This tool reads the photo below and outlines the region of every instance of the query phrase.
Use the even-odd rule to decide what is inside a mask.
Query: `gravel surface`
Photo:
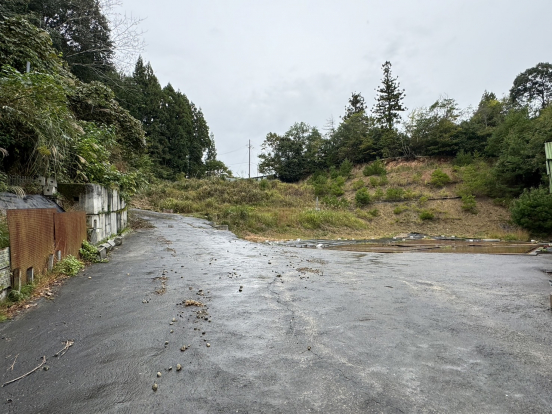
[[[549,299],[550,288],[545,270],[552,269],[551,256],[509,256],[407,253],[387,254],[298,249],[252,243],[237,239],[231,232],[212,229],[205,221],[176,215],[139,212],[157,228],[141,230],[126,237],[123,244],[112,253],[109,264],[95,264],[65,283],[51,300],[42,299],[38,305],[12,321],[0,324],[0,380],[3,384],[32,370],[46,357],[46,364],[31,374],[0,389],[0,413],[394,413],[552,413],[552,316]],[[69,341],[74,343],[59,356],[54,357]]]

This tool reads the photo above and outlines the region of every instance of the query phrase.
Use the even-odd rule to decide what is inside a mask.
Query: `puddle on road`
[[[416,240],[414,241],[407,241],[384,243],[366,243],[344,244],[336,246],[328,246],[327,249],[361,252],[386,253],[402,253],[406,252],[441,253],[484,254],[528,254],[540,246],[528,243],[515,243],[499,242],[495,243],[483,242],[478,243],[463,241],[447,241],[447,242],[432,240]]]

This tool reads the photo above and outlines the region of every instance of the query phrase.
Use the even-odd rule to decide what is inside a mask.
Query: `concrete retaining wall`
[[[108,189],[97,184],[58,184],[58,190],[65,198],[67,203],[72,204],[73,209],[85,211],[87,216],[88,239],[93,244],[119,233],[127,227],[128,222],[127,207],[126,203],[120,196],[117,190]]]
[[[0,250],[0,300],[4,299],[7,296],[8,288],[11,287],[11,282],[10,259],[10,251],[9,247],[4,249]]]

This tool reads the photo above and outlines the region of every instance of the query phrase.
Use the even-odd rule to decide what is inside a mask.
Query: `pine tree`
[[[364,113],[366,109],[366,105],[364,99],[360,93],[353,92],[351,97],[349,100],[349,105],[345,107],[346,111],[345,116],[342,118],[344,121],[348,119],[353,115],[359,113]]]
[[[400,122],[400,113],[408,109],[403,106],[402,102],[405,96],[404,89],[400,90],[400,83],[397,81],[398,77],[393,78],[391,71],[391,63],[387,60],[382,66],[384,75],[382,81],[382,85],[376,90],[378,94],[376,98],[376,103],[372,110],[378,124],[382,127],[389,130],[393,129],[395,124]]]

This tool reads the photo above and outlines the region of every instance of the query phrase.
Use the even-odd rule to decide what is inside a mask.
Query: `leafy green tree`
[[[439,155],[455,155],[458,149],[458,135],[461,129],[457,122],[461,115],[456,103],[453,99],[447,98],[437,100],[431,107],[417,109],[412,112],[406,125],[406,131],[410,137],[412,150],[415,154],[432,156]]]
[[[548,63],[538,63],[535,67],[527,69],[516,77],[510,90],[510,98],[515,104],[522,105],[527,105],[534,109],[538,109],[542,110],[548,106],[552,97],[552,64]]]
[[[393,77],[391,71],[391,63],[387,60],[382,66],[383,74],[382,83],[380,87],[376,90],[378,94],[376,98],[376,103],[373,108],[372,111],[378,124],[382,127],[390,130],[394,128],[395,124],[400,123],[400,113],[407,109],[403,104],[403,102],[405,95],[404,89],[400,89],[400,84],[398,81],[398,77]]]
[[[511,208],[512,219],[515,223],[528,230],[532,233],[538,235],[548,235],[552,234],[552,196],[549,192],[548,188],[542,187],[540,188],[525,189],[518,199],[513,201]]]
[[[552,133],[552,107],[546,107],[537,118],[531,118],[528,113],[528,109],[512,111],[506,118],[504,125],[499,127],[493,137],[498,139],[494,143],[498,148],[498,157],[494,167],[491,194],[496,197],[517,197],[525,188],[538,187],[546,178],[544,143],[550,140]]]
[[[86,82],[102,79],[106,74],[114,70],[113,60],[114,50],[114,45],[110,37],[110,29],[108,20],[102,11],[100,0],[14,0],[6,3],[5,11],[12,15],[22,15],[37,26],[47,31],[52,37],[54,48],[63,53],[63,57],[69,65],[71,72],[81,80]]]
[[[259,166],[259,171],[264,174],[269,174],[273,173],[281,180],[287,182],[295,182],[314,172],[320,164],[319,160],[322,137],[317,129],[304,123],[295,123],[283,136],[273,133],[269,133],[261,146],[262,152],[258,157],[262,160]]]

